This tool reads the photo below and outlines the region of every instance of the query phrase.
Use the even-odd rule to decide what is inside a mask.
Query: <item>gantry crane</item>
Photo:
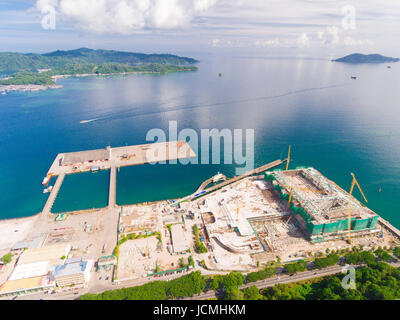
[[[352,243],[351,236],[351,200],[352,194],[354,187],[354,185],[358,185],[357,186],[364,199],[367,204],[368,202],[362,190],[353,173],[351,173],[352,178],[353,177],[351,186],[349,194],[348,213],[348,243],[350,244]]]

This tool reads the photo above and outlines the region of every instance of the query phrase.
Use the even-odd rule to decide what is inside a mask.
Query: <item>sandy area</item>
[[[12,247],[16,242],[24,240],[30,232],[33,225],[38,216],[25,218],[5,220],[0,220],[0,249],[8,249]]]

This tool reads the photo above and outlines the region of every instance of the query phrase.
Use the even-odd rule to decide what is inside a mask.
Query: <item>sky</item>
[[[390,56],[400,57],[400,49],[398,45],[400,38],[400,6],[397,0],[362,0],[352,1],[330,0],[35,0],[0,0],[0,51],[35,52],[45,52],[61,49],[72,49],[83,47],[109,49],[150,53],[154,52],[183,53],[201,52],[206,53],[240,53],[275,56],[300,56],[316,58],[336,57],[355,52],[366,53],[379,53]]]

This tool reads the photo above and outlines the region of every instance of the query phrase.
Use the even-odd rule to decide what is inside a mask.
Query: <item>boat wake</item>
[[[320,87],[316,87],[306,88],[298,90],[286,92],[279,94],[275,95],[258,97],[242,99],[226,101],[216,102],[207,102],[194,105],[177,105],[166,108],[161,110],[151,111],[146,111],[147,108],[135,108],[135,110],[130,109],[114,113],[108,114],[104,114],[103,116],[94,119],[81,121],[80,123],[86,123],[94,121],[102,121],[106,120],[108,121],[122,119],[127,118],[144,116],[157,114],[170,113],[168,112],[182,111],[203,108],[216,107],[236,103],[256,102],[258,101],[278,99],[283,97],[300,94],[311,91],[316,91],[323,90],[345,86],[342,84],[340,85],[333,85]]]
[[[83,124],[92,122],[102,119],[100,118],[96,118],[94,119],[84,120],[80,121],[80,124]]]

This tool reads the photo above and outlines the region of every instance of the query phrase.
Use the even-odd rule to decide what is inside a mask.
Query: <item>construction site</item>
[[[54,189],[59,189],[66,172],[62,172],[42,213],[33,217],[3,222],[0,227],[9,237],[3,237],[0,246],[4,253],[10,251],[14,253],[13,264],[24,251],[44,247],[70,245],[71,256],[98,262],[87,288],[100,290],[125,281],[140,281],[189,271],[192,267],[206,272],[239,270],[246,272],[278,261],[284,263],[316,257],[330,251],[350,249],[356,246],[370,249],[396,246],[400,245],[400,231],[364,205],[368,201],[353,173],[349,193],[313,168],[300,168],[288,171],[290,152],[288,158],[267,163],[242,175],[229,178],[220,173],[204,181],[193,193],[181,198],[123,206],[118,206],[115,202],[117,167],[111,167],[109,203],[107,207],[52,215],[50,210],[55,197]],[[109,149],[111,159],[117,157],[118,162],[131,161],[124,156],[130,147]],[[75,154],[63,154],[65,163],[57,166],[73,169],[70,163],[76,163]],[[6,266],[0,276],[0,280],[5,281],[12,274],[13,266]],[[364,199],[363,204],[353,197],[353,188],[357,188]],[[160,150],[161,144],[154,147],[138,146],[144,156],[146,150]],[[99,162],[107,153],[97,152],[96,157]],[[61,278],[65,272],[61,269],[56,272]],[[188,157],[185,150],[179,157]],[[166,157],[161,151],[157,156]],[[281,166],[286,161],[286,170]]]
[[[398,229],[385,225],[380,217],[334,183],[312,168],[307,169],[267,171],[262,175],[248,177],[192,202],[191,208],[197,221],[201,221],[210,247],[209,264],[211,268],[218,270],[244,270],[255,267],[257,263],[267,264],[277,260],[284,262],[296,261],[324,253],[328,250],[340,250],[360,246],[366,248],[390,246],[400,244]],[[357,184],[356,179],[351,189]]]

